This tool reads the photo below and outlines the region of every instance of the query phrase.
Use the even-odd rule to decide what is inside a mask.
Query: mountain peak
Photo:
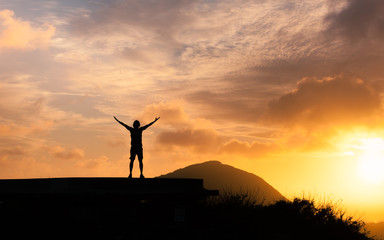
[[[218,165],[222,165],[222,163],[220,161],[216,160],[209,160],[211,161],[207,161],[199,164],[206,164]],[[197,165],[198,165],[198,164],[194,164]]]
[[[267,204],[269,204],[279,200],[286,199],[280,193],[260,177],[256,175],[234,167],[229,165],[223,164],[218,161],[215,160],[191,165],[167,174],[159,176],[159,178],[200,178],[204,180],[204,187],[208,189],[217,189],[221,192],[246,193],[253,195]]]

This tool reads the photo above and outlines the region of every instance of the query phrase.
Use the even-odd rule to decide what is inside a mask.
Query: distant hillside
[[[384,222],[379,222],[381,223],[368,223],[366,224],[366,228],[369,232],[370,230],[370,236],[375,237],[375,239],[379,240],[383,240],[384,238]]]
[[[167,174],[159,176],[159,178],[200,178],[204,180],[204,187],[207,189],[218,189],[221,193],[225,192],[248,193],[267,204],[273,203],[277,200],[285,199],[283,195],[281,194],[264,180],[256,175],[233,167],[229,165],[223,164],[218,161],[209,161],[203,163],[191,165]]]

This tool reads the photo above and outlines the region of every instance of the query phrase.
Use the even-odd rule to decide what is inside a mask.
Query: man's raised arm
[[[129,126],[120,121],[114,116],[114,119],[119,123],[129,130],[130,130],[133,128]]]
[[[148,124],[140,128],[143,130],[147,129],[147,128],[156,122],[160,117],[156,117],[158,118],[155,118],[155,120]]]

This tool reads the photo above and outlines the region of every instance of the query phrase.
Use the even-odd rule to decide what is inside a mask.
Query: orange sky
[[[136,118],[145,124],[160,116],[160,120],[144,133],[144,173],[146,177],[157,176],[191,164],[211,160],[217,160],[259,175],[287,197],[306,195],[342,202],[351,214],[369,221],[384,221],[384,133],[383,97],[384,89],[384,34],[383,21],[384,2],[380,0],[313,1],[309,0],[165,0],[159,1],[135,0],[93,1],[59,0],[9,1],[0,2],[0,178],[23,178],[92,176],[107,176],[124,177],[128,175],[129,149],[129,133],[113,120],[113,116],[130,125]],[[140,174],[136,163],[133,176]]]

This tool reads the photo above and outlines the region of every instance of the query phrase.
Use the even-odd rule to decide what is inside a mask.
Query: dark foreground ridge
[[[284,240],[288,239],[303,240],[338,240],[342,239],[355,240],[371,240],[364,230],[364,223],[347,216],[332,205],[317,206],[312,200],[300,199],[278,201],[269,205],[261,204],[256,200],[240,193],[217,195],[219,191],[203,189],[203,179],[138,179],[116,178],[57,178],[48,179],[0,180],[0,239],[148,239],[235,239]]]
[[[170,179],[148,178],[144,179],[134,178],[130,179],[124,178],[52,178],[50,179],[28,179],[0,180],[0,195],[2,199],[24,197],[22,198],[45,197],[75,197],[79,198],[96,197],[117,197],[144,200],[142,199],[175,198],[187,198],[197,199],[218,194],[218,190],[207,190],[203,188],[203,179]]]
[[[8,234],[13,239],[36,237],[48,239],[149,239],[158,236],[166,236],[179,235],[193,214],[199,203],[209,196],[218,195],[218,191],[203,189],[203,179],[154,179],[148,178],[144,179],[112,178],[54,178],[50,179],[28,179],[0,180],[0,229],[3,234]]]

